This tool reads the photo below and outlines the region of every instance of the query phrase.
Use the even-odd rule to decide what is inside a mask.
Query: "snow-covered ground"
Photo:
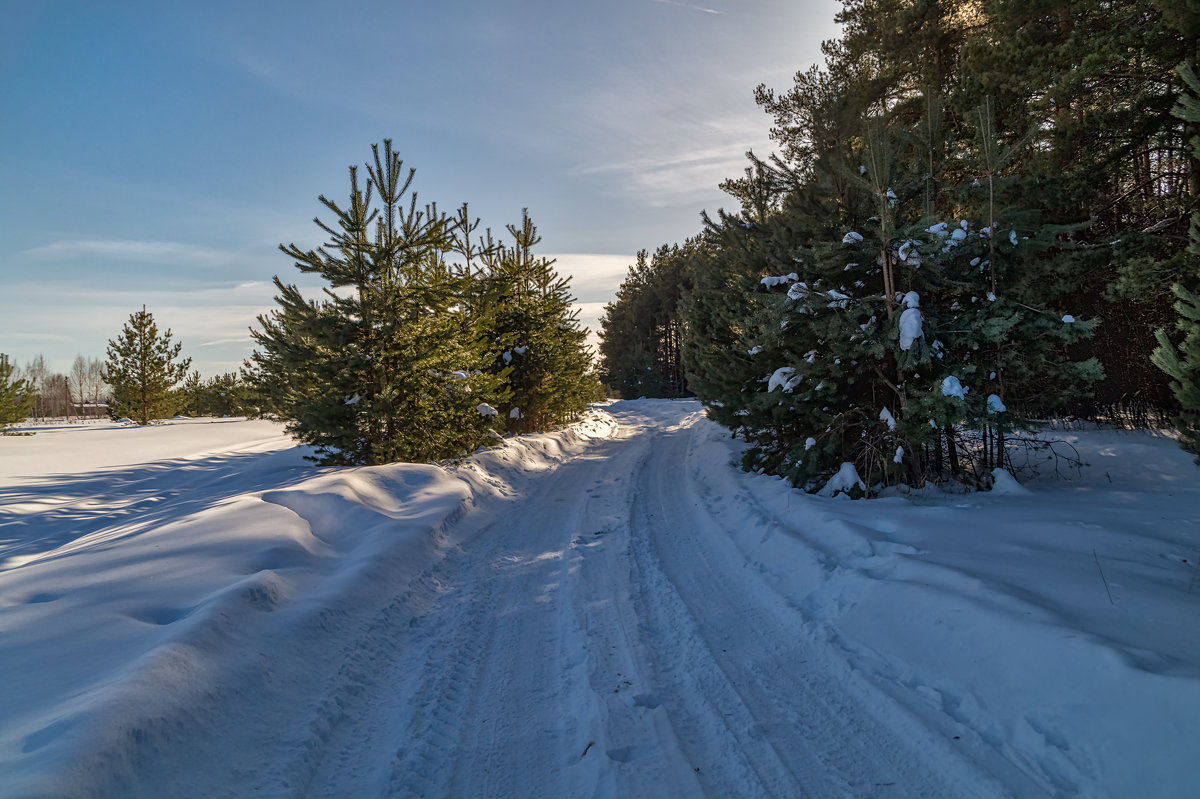
[[[1091,466],[1069,481],[1048,478],[986,494],[924,493],[860,502],[803,495],[775,479],[739,472],[737,445],[692,402],[643,401],[608,404],[565,433],[518,438],[451,469],[414,465],[328,470],[309,465],[277,425],[256,420],[180,421],[149,428],[73,424],[0,441],[0,797],[427,796],[498,797],[1195,796],[1200,734],[1200,578],[1191,591],[1200,549],[1200,472],[1166,435],[1109,431],[1066,434]]]

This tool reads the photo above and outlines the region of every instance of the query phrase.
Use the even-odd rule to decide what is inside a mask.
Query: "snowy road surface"
[[[279,763],[279,786],[294,780],[313,795],[486,796],[846,796],[902,783],[911,794],[963,796],[979,785],[968,773],[936,773],[920,752],[934,743],[921,727],[875,711],[875,702],[886,703],[824,653],[827,644],[806,632],[794,608],[751,577],[729,541],[711,489],[697,480],[688,460],[696,429],[673,413],[666,419],[627,413],[617,434],[546,474],[523,495],[482,505],[456,524],[463,545],[422,576],[421,596],[374,609],[369,622],[339,647],[349,655],[325,688],[337,721],[321,720],[320,741],[305,741],[312,755]]]
[[[1,496],[27,515],[14,521],[39,530],[4,538],[0,553],[0,678],[22,696],[0,700],[0,796],[629,797],[926,797],[1124,795],[1124,780],[1168,797],[1197,742],[1195,647],[1158,658],[1090,634],[1064,634],[1029,592],[919,560],[881,508],[853,502],[863,527],[822,512],[852,504],[804,497],[773,481],[736,472],[736,449],[694,402],[617,403],[568,434],[524,438],[448,471],[427,465],[320,471],[301,465],[294,451],[260,438],[246,451],[165,469],[120,473],[125,484],[108,496],[90,479],[76,497],[68,480],[14,480]],[[1108,761],[1127,744],[1058,681],[1129,696],[1107,701],[1133,739],[1166,725],[1144,772]],[[904,593],[882,594],[877,626],[901,628],[897,596],[919,608],[937,596],[937,618],[911,622],[920,652],[891,651],[855,613],[889,579]],[[112,505],[138,486],[147,523],[112,516]],[[1026,668],[1027,653],[970,652],[995,635],[1046,660]],[[996,698],[986,692],[1008,672],[1040,683]]]

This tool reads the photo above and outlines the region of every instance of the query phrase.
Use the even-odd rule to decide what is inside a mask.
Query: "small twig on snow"
[[[1110,603],[1111,604],[1115,605],[1110,589],[1102,569],[1095,549],[1093,549],[1093,553],[1096,564],[1106,590]]]

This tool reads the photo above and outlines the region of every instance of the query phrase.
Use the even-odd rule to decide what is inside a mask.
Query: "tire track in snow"
[[[453,525],[453,537],[470,543],[437,563],[416,593],[388,607],[362,649],[380,648],[372,642],[378,635],[398,643],[384,646],[391,659],[377,676],[334,703],[349,720],[338,734],[322,742],[325,762],[308,786],[308,795],[413,796],[503,796],[590,795],[595,775],[576,767],[587,744],[588,715],[576,712],[592,703],[585,676],[587,655],[573,600],[580,564],[575,545],[587,529],[594,509],[587,490],[608,461],[627,442],[602,440],[593,446],[594,453],[568,461],[529,481],[526,496],[488,498]],[[341,676],[331,686],[334,694],[344,694]]]
[[[355,708],[342,699],[335,703],[353,722],[343,725],[344,734],[324,742],[327,765],[309,785],[308,795],[415,796],[695,796],[701,791],[693,768],[681,754],[667,712],[657,699],[650,651],[654,646],[628,597],[639,589],[630,548],[629,506],[638,491],[635,477],[657,439],[642,429],[654,420],[629,418],[616,438],[594,442],[587,452],[530,481],[528,495],[484,502],[454,525],[453,536],[472,543],[441,561],[424,582],[440,589],[425,595],[426,610],[412,613],[412,630],[396,629],[395,659],[372,684],[355,691]],[[371,635],[387,634],[387,622],[374,626]]]
[[[904,678],[884,656],[871,650],[869,646],[846,639],[838,627],[827,620],[828,603],[841,604],[840,592],[852,589],[856,579],[878,579],[869,564],[885,546],[901,547],[885,541],[868,544],[866,550],[847,556],[847,531],[811,524],[814,516],[820,521],[822,514],[799,514],[809,520],[807,526],[785,516],[764,497],[780,495],[777,481],[751,478],[732,493],[723,485],[713,485],[715,475],[697,467],[693,456],[692,485],[708,514],[728,530],[736,519],[742,534],[728,536],[763,583],[777,593],[780,571],[798,568],[811,576],[811,593],[802,598],[780,594],[780,598],[804,618],[806,635],[821,643],[825,656],[851,669],[856,677],[870,685],[857,687],[857,693],[893,706],[910,721],[899,733],[914,751],[943,768],[957,762],[956,776],[943,775],[944,780],[978,786],[969,793],[974,796],[1046,796],[1047,785],[1036,769],[1028,769],[989,739],[992,735],[955,710],[961,699],[953,690]],[[770,554],[754,548],[752,541],[764,542],[781,533],[791,540]],[[784,569],[762,562],[771,555],[803,559],[803,564],[787,561]],[[872,529],[886,531],[897,523],[881,516],[871,520]],[[940,695],[943,707],[935,712],[921,693]],[[711,447],[700,435],[693,439],[690,448]],[[836,528],[847,527],[847,521],[829,519]],[[747,529],[762,531],[762,537],[744,534]],[[724,439],[710,428],[708,438]],[[881,722],[894,714],[879,715]]]
[[[650,650],[655,643],[648,639],[632,598],[640,589],[630,547],[629,507],[637,490],[636,479],[654,443],[638,425],[626,425],[623,432],[632,438],[629,446],[614,459],[612,471],[592,488],[595,530],[577,542],[580,585],[575,602],[588,663],[587,683],[593,701],[587,748],[579,758],[594,785],[586,795],[596,797],[654,796],[659,797],[693,797],[702,793],[693,768],[679,748],[676,736],[659,696]]]

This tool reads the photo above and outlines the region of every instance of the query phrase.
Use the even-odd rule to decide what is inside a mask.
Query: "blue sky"
[[[700,210],[735,205],[716,184],[743,171],[745,150],[769,153],[769,119],[752,101],[756,84],[786,89],[794,73],[820,60],[819,43],[836,35],[834,0],[679,0],[441,0],[437,2],[23,2],[6,4],[0,29],[0,145],[0,350],[22,365],[41,352],[52,370],[65,371],[76,354],[100,358],[130,313],[145,304],[205,376],[235,369],[252,348],[247,328],[272,305],[272,275],[307,286],[277,244],[319,245],[320,193],[340,201],[348,189],[346,166],[367,160],[371,144],[389,137],[415,175],[419,199],[451,210],[466,200],[485,226],[500,232],[527,207],[542,235],[540,254],[558,258],[591,328],[639,249],[682,240],[700,231]]]

